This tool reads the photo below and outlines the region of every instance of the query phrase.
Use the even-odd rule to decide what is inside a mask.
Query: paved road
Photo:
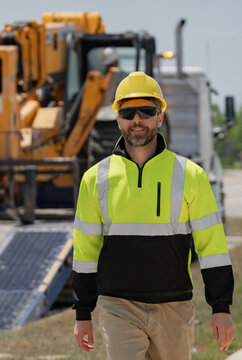
[[[235,219],[241,218],[242,223],[242,170],[225,170],[224,173],[224,181],[225,203],[225,212],[226,218]],[[236,236],[226,236],[227,242],[229,249],[233,248],[242,242],[242,230],[240,234],[239,230],[242,226],[238,226],[238,219],[237,221]]]
[[[225,200],[225,204],[226,216],[232,218],[241,218],[242,220],[242,170],[228,170],[224,171],[224,184]]]
[[[226,358],[226,360],[241,360],[242,358],[242,349],[240,349],[240,350]]]
[[[225,200],[225,204],[226,216],[233,218],[241,218],[242,222],[242,170],[228,170],[224,172],[224,182]],[[241,236],[227,236],[228,247],[230,248],[237,245],[238,243],[242,242],[242,233]],[[225,359],[227,360],[242,360],[242,348],[240,350]]]

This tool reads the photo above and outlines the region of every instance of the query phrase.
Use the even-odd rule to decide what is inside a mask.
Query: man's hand
[[[90,320],[86,320],[78,321],[76,320],[74,328],[74,335],[75,337],[79,347],[86,352],[90,353],[89,352],[94,349],[94,343],[93,330],[92,321]],[[87,339],[84,338],[85,335],[87,335]]]
[[[219,350],[227,350],[234,337],[235,333],[233,322],[231,317],[230,314],[224,313],[216,313],[212,315],[212,326],[214,338],[215,342],[217,342],[220,336],[220,339]]]

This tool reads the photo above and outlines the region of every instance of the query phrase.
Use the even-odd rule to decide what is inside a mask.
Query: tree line
[[[236,113],[236,117],[235,124],[231,127],[225,131],[225,136],[221,135],[215,138],[215,149],[219,156],[222,162],[223,168],[242,168],[242,107],[241,105]],[[212,107],[212,119],[214,127],[221,127],[225,126],[225,119],[223,114],[217,104],[213,104]]]

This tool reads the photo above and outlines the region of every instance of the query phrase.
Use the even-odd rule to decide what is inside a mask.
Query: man
[[[103,50],[102,57],[103,64],[106,68],[106,72],[108,72],[111,67],[118,67],[119,65],[119,57],[117,51],[112,47],[107,47]]]
[[[73,290],[75,299],[76,319],[74,333],[80,348],[88,352],[93,348],[93,332],[90,312],[95,308],[98,296],[100,324],[109,360],[136,360],[191,359],[193,339],[192,324],[193,324],[192,285],[190,269],[190,237],[192,232],[196,250],[198,254],[205,287],[206,300],[212,307],[212,325],[215,341],[220,337],[219,350],[227,350],[234,336],[234,329],[228,307],[232,303],[233,281],[232,269],[223,229],[214,197],[207,177],[203,169],[191,161],[167,150],[163,136],[156,132],[161,125],[166,104],[159,86],[155,80],[141,72],[133,72],[118,85],[113,106],[122,135],[115,148],[113,154],[88,170],[84,175],[81,183],[74,228]]]

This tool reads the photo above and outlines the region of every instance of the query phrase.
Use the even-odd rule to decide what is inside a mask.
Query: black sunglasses
[[[141,106],[139,107],[129,107],[123,108],[118,111],[118,115],[122,118],[128,120],[132,120],[137,112],[137,114],[138,114],[141,119],[147,119],[156,115],[157,111],[158,113],[159,111],[156,107],[148,106]]]

